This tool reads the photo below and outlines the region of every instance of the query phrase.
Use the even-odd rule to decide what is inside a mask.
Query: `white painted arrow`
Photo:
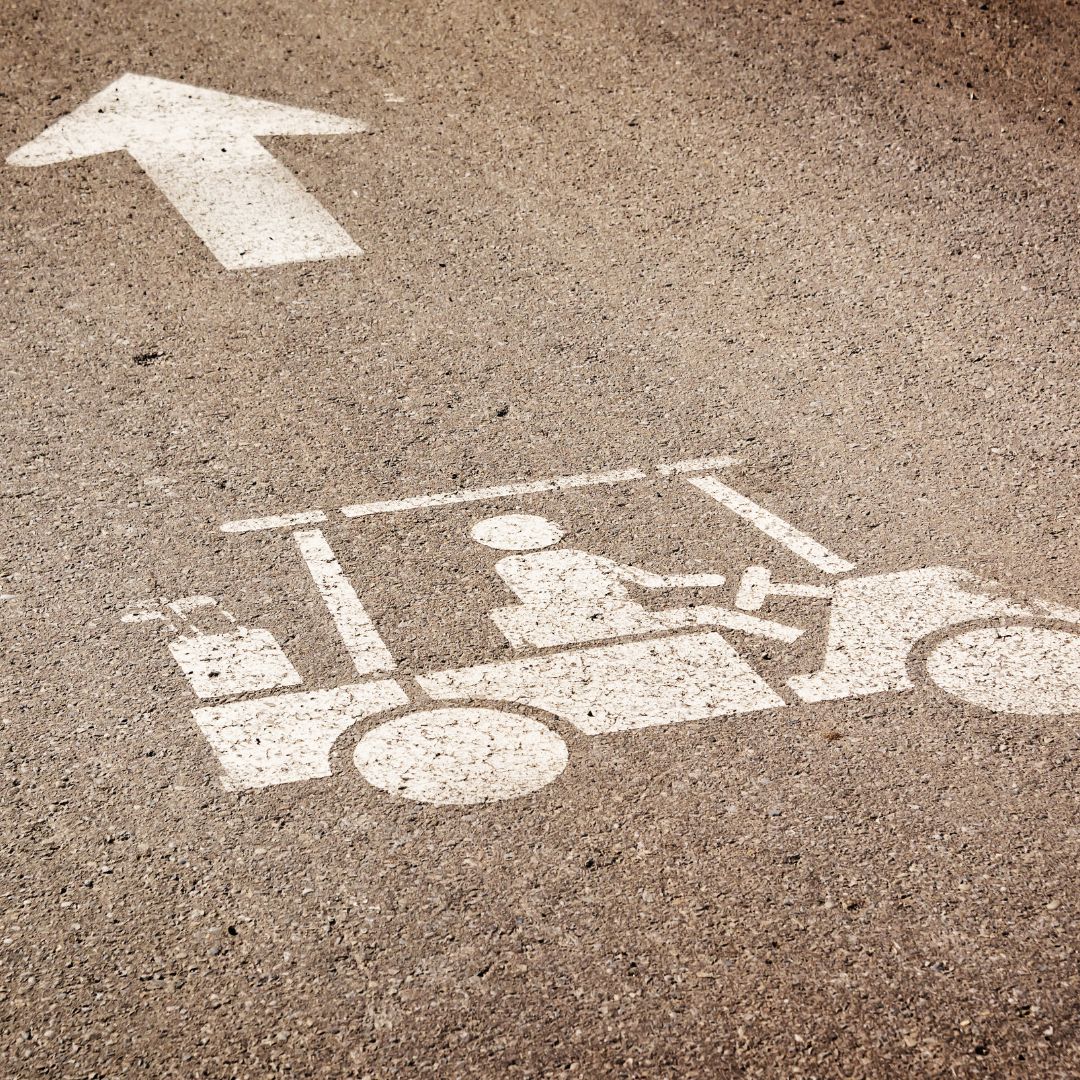
[[[257,136],[356,133],[367,129],[358,121],[236,96],[146,76],[127,73],[6,158],[10,165],[37,166],[126,149],[226,268],[241,269],[361,254],[361,248],[283,166],[259,143]]]

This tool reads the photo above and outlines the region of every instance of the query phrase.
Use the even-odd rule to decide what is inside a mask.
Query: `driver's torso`
[[[552,551],[540,551],[507,557],[497,563],[495,569],[512,592],[524,603],[530,606],[581,607],[617,605],[630,602],[630,594],[621,579],[621,566],[613,560],[575,549],[561,549]]]

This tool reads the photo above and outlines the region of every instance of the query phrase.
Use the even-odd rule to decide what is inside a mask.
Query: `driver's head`
[[[509,514],[485,519],[475,524],[470,531],[470,536],[479,543],[489,547],[502,550],[523,551],[538,550],[558,543],[564,536],[563,531],[553,523],[540,516],[521,514]]]

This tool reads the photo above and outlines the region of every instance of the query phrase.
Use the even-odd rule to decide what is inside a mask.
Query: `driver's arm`
[[[722,586],[725,582],[725,576],[717,574],[658,575],[637,567],[618,565],[618,572],[621,577],[642,587],[654,589],[675,588],[713,587]]]

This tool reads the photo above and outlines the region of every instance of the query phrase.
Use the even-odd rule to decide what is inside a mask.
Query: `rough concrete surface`
[[[327,776],[232,790],[193,710],[204,708],[170,649],[170,600],[206,594],[261,636],[242,639],[264,680],[287,684],[271,633],[307,692],[361,682],[328,615],[349,599],[326,561],[321,597],[287,529],[223,533],[222,522],[324,509],[322,532],[398,667],[386,680],[509,660],[516,654],[490,615],[513,604],[498,552],[469,537],[480,518],[515,513],[557,521],[574,548],[661,576],[725,574],[727,586],[626,587],[646,608],[731,606],[744,568],[765,564],[776,581],[831,587],[832,580],[657,465],[722,454],[738,459],[714,475],[872,576],[941,565],[969,571],[1070,640],[1068,609],[1078,605],[1077,463],[1080,9],[1066,3],[492,2],[6,2],[3,6],[1,131],[6,156],[128,71],[364,122],[367,133],[264,136],[263,145],[364,251],[363,255],[227,270],[129,153],[30,166],[3,165],[3,358],[0,682],[3,722],[0,1075],[22,1077],[1068,1077],[1080,1074],[1076,715],[981,707],[935,686],[931,638],[904,652],[911,687],[801,701],[787,681],[822,666],[828,600],[782,595],[747,613],[805,630],[795,643],[718,629],[786,704],[592,735],[532,704],[519,712],[565,739],[569,758],[557,780],[507,800],[443,805],[370,786],[352,763],[372,716],[334,738]],[[648,479],[354,518],[336,513],[344,505],[627,468]],[[603,707],[634,708],[648,688],[619,682]],[[603,596],[605,619],[631,610]],[[441,714],[416,739],[446,730]]]

